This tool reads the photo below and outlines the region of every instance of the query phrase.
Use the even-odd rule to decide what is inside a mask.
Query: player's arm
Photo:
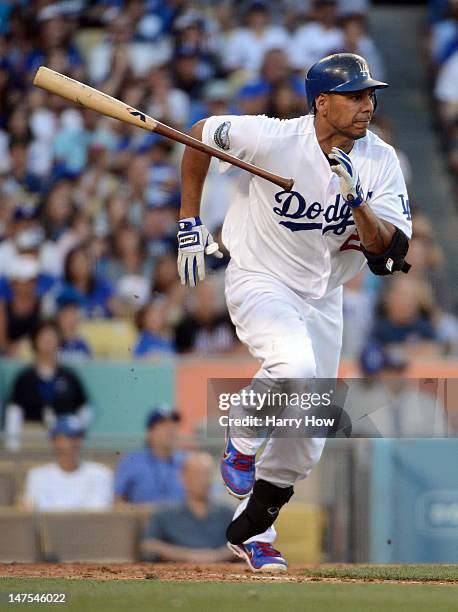
[[[210,156],[187,146],[183,156],[181,169],[182,187],[182,197],[178,236],[178,268],[182,284],[194,286],[205,278],[205,255],[222,256],[216,243],[199,217],[200,205],[203,187],[210,163]],[[263,117],[226,115],[209,117],[196,123],[191,130],[191,135],[209,145],[220,148],[240,159],[253,163],[262,130]],[[224,170],[227,164],[220,167]]]
[[[203,186],[207,175],[211,159],[209,155],[190,147],[186,147],[183,155],[181,167],[181,180],[182,190],[180,214],[180,219],[199,216]],[[203,119],[194,124],[190,131],[190,135],[195,138],[202,141],[202,133],[206,119]]]
[[[365,250],[375,255],[381,254],[387,251],[392,241],[395,234],[395,225],[378,217],[367,203],[363,202],[360,206],[352,208],[352,213],[361,243]]]
[[[197,282],[205,280],[205,255],[213,255],[221,259],[222,254],[219,250],[219,246],[215,241],[201,220],[199,214],[203,186],[207,175],[211,157],[208,155],[190,147],[186,147],[183,156],[181,168],[182,194],[181,198],[180,219],[178,223],[178,258],[177,263],[181,284],[195,286]],[[192,127],[190,135],[202,141],[202,134],[205,120],[201,120]]]
[[[349,156],[343,151],[333,146],[332,152],[329,156],[335,163],[330,167],[339,177],[342,195],[346,202],[352,208],[352,214],[360,239],[363,252],[373,273],[377,275],[386,275],[398,271],[408,272],[411,266],[404,261],[409,247],[408,238],[411,234],[410,215],[408,208],[399,212],[400,200],[406,192],[404,181],[399,168],[393,163],[387,166],[387,176],[381,194],[370,204],[366,201],[362,190],[358,174]],[[382,215],[391,219],[390,221],[378,214],[379,209]],[[407,212],[406,219],[402,216]]]

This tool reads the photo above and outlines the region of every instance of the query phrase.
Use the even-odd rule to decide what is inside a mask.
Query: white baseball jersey
[[[206,120],[203,132],[203,142],[222,149],[238,157],[275,173],[296,179],[293,190],[287,192],[265,180],[247,173],[241,181],[237,195],[230,207],[223,226],[223,241],[236,265],[242,270],[275,276],[299,294],[307,298],[317,299],[349,280],[360,271],[366,261],[363,255],[350,208],[341,197],[339,178],[332,172],[328,161],[317,141],[312,114],[288,121],[262,116],[213,116]],[[411,238],[411,219],[406,186],[394,149],[369,130],[365,137],[356,141],[349,155],[358,173],[366,200],[379,218],[391,222]],[[222,171],[229,166],[225,163],[221,163]]]

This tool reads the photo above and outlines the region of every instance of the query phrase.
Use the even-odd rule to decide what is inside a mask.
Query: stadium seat
[[[92,562],[130,562],[135,560],[139,529],[137,517],[132,511],[120,511],[104,512],[73,512],[43,513],[40,518],[40,537],[43,556],[46,560],[64,562],[69,561]]]
[[[10,506],[15,504],[17,491],[16,485],[15,466],[14,462],[4,461],[0,461],[0,506]]]
[[[81,334],[87,341],[93,349],[95,357],[101,357],[119,359],[131,358],[131,350],[136,338],[136,332],[134,327],[130,322],[122,320],[85,320],[80,327]]]
[[[36,516],[31,512],[18,509],[6,508],[0,508],[0,562],[33,562],[39,560],[39,552],[37,540],[36,523]]]
[[[291,563],[318,563],[322,561],[323,539],[323,533],[325,521],[325,511],[318,506],[307,503],[291,503],[284,507],[275,524],[278,536],[274,544]]]

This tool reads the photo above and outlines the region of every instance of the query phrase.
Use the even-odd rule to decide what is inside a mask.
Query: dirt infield
[[[220,582],[247,583],[272,582],[276,583],[327,582],[339,583],[350,582],[362,583],[369,582],[375,583],[396,582],[411,584],[427,583],[432,580],[422,576],[408,575],[401,577],[372,575],[363,571],[357,575],[338,575],[349,565],[341,564],[303,565],[291,565],[287,574],[254,574],[242,563],[228,563],[212,565],[145,563],[122,564],[118,563],[40,563],[36,564],[16,563],[0,563],[0,578],[51,578],[109,580],[155,580],[161,582]],[[458,584],[458,580],[436,576],[431,579],[437,584]],[[352,566],[362,570],[368,566]]]
[[[304,566],[293,567],[289,573],[285,575],[270,576],[254,574],[242,563],[228,563],[212,565],[143,563],[125,564],[98,564],[76,563],[54,564],[28,564],[12,563],[10,564],[0,564],[0,577],[20,578],[43,577],[82,579],[94,579],[119,580],[132,579],[170,581],[214,582],[219,581],[229,582],[269,580],[283,580],[287,582],[294,582],[306,580],[301,574],[304,570]]]

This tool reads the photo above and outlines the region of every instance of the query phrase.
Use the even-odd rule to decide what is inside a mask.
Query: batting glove
[[[205,279],[205,268],[204,255],[212,255],[218,258],[222,258],[223,254],[219,251],[219,245],[213,239],[207,228],[202,223],[198,216],[181,220],[178,222],[179,230],[177,235],[178,241],[178,261],[177,259],[178,270],[182,285],[188,284],[192,287],[196,286],[197,280],[202,281]]]
[[[359,178],[350,158],[346,153],[337,147],[332,147],[332,153],[327,157],[339,163],[336,165],[331,166],[331,170],[339,177],[342,196],[351,208],[356,208],[360,206],[364,203],[364,197]]]

